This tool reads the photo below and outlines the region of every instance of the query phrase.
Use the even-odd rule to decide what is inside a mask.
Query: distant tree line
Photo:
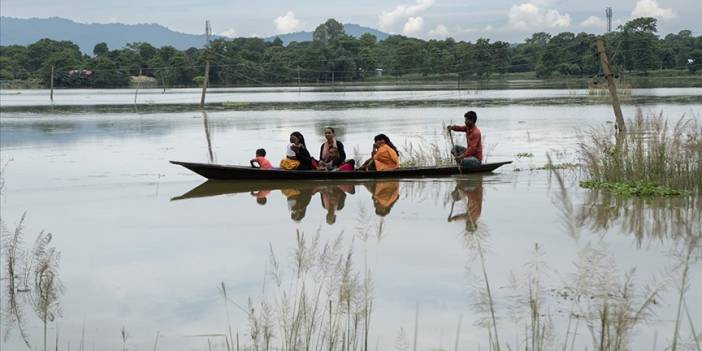
[[[474,42],[456,41],[450,37],[444,40],[423,40],[394,34],[381,42],[369,33],[357,38],[345,34],[342,23],[330,19],[316,28],[311,42],[293,42],[285,47],[279,38],[268,42],[258,38],[217,39],[204,48],[192,48],[182,51],[169,46],[157,48],[147,43],[132,43],[123,48],[111,50],[105,43],[95,45],[92,56],[83,54],[77,45],[69,41],[40,40],[27,46],[0,46],[0,80],[38,80],[47,86],[53,65],[55,73],[54,84],[60,87],[124,87],[130,85],[132,75],[150,76],[163,86],[194,86],[202,83],[205,63],[210,62],[209,82],[213,86],[328,83],[334,81],[361,81],[380,75],[393,77],[416,76],[451,76],[463,79],[483,79],[507,73],[535,72],[537,77],[546,78],[553,76],[591,76],[600,73],[599,61],[595,55],[593,34],[564,32],[556,35],[540,32],[518,44],[480,39]],[[655,18],[637,18],[604,35],[610,60],[618,72],[645,72],[662,69],[688,70],[693,74],[702,68],[702,36],[695,36],[688,29],[659,38]]]

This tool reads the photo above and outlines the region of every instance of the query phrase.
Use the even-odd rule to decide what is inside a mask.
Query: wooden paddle
[[[453,158],[454,156],[454,161],[458,162],[457,163],[457,167],[460,175],[462,175],[462,168],[460,163],[455,160],[455,155],[453,155],[453,152],[455,148],[454,141],[452,135],[452,130],[448,129],[449,139],[450,137],[451,150],[451,154]]]

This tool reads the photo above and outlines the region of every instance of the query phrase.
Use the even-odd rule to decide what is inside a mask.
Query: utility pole
[[[140,86],[142,77],[142,70],[140,67],[139,73],[137,77],[137,83],[134,98],[134,104],[136,108],[137,103],[137,99]]]
[[[605,78],[606,78],[610,94],[612,101],[612,105],[616,120],[616,125],[618,133],[622,133],[626,131],[626,128],[621,109],[619,98],[618,98],[616,85],[614,81],[613,75],[611,72],[607,56],[605,50],[604,39],[601,37],[597,37],[596,42],[597,54],[599,55],[600,61]]]
[[[297,80],[298,88],[298,92],[301,93],[300,76],[300,67],[298,64],[297,69]]]
[[[611,32],[612,28],[612,9],[611,7],[607,7],[605,10],[605,12],[607,20],[607,33]]]
[[[209,83],[209,72],[210,64],[209,60],[210,48],[210,40],[211,28],[209,20],[206,20],[205,37],[206,37],[205,54],[205,68],[202,92],[200,104],[201,108],[204,108],[207,87]]]
[[[51,66],[50,86],[50,99],[53,104],[54,86],[54,65]]]
[[[162,94],[165,94],[166,92],[165,78],[164,75],[168,72],[167,69],[163,69],[161,73],[162,89]]]

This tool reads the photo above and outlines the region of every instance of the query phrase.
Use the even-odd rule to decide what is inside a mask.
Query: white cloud
[[[227,30],[220,33],[218,34],[221,36],[232,38],[235,38],[237,35],[237,33],[235,29],[233,28],[231,28]]]
[[[485,32],[490,32],[494,30],[493,26],[492,25],[488,25],[483,28],[484,33]]]
[[[403,30],[403,34],[407,35],[411,35],[419,33],[422,30],[423,26],[423,22],[424,22],[422,17],[410,17],[404,25]]]
[[[392,11],[383,11],[379,16],[379,20],[378,24],[381,30],[390,30],[393,25],[401,19],[414,15],[429,8],[434,4],[434,0],[416,0],[415,4],[405,4],[397,5]]]
[[[277,17],[274,21],[276,28],[276,33],[281,34],[288,33],[300,30],[301,26],[301,22],[297,19],[292,11],[288,11],[284,16]]]
[[[674,18],[675,14],[671,8],[660,8],[656,0],[639,0],[636,4],[634,9],[631,14],[632,19],[640,17],[652,17],[661,19],[665,20]]]
[[[528,2],[517,5],[513,5],[510,9],[508,14],[510,27],[517,30],[528,30],[544,28],[569,27],[571,23],[571,18],[569,14],[560,14],[556,9],[544,9],[540,7],[541,2]]]
[[[594,28],[604,30],[606,29],[606,22],[603,18],[596,16],[591,16],[586,19],[580,23],[580,26],[583,27],[590,28]]]
[[[439,38],[441,39],[449,37],[450,34],[448,29],[445,25],[441,24],[440,24],[435,27],[435,28],[430,30],[428,34],[429,37],[435,38]]]

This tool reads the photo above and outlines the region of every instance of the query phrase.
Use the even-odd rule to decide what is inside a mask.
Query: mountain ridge
[[[180,50],[185,50],[191,47],[201,48],[206,40],[204,34],[192,34],[175,31],[157,23],[124,24],[120,23],[82,23],[60,17],[38,18],[18,18],[1,16],[0,21],[0,45],[28,45],[44,38],[55,40],[68,40],[78,45],[84,53],[91,54],[94,47],[97,43],[103,42],[107,43],[110,49],[123,48],[127,43],[140,42],[145,42],[157,47],[170,45]],[[277,37],[281,39],[285,45],[294,41],[312,41],[312,31],[300,31],[261,38],[267,41],[272,41]],[[344,24],[344,28],[347,34],[358,37],[365,33],[370,33],[376,36],[379,41],[386,38],[390,35],[375,29],[354,24]],[[212,38],[227,38],[215,34]]]

